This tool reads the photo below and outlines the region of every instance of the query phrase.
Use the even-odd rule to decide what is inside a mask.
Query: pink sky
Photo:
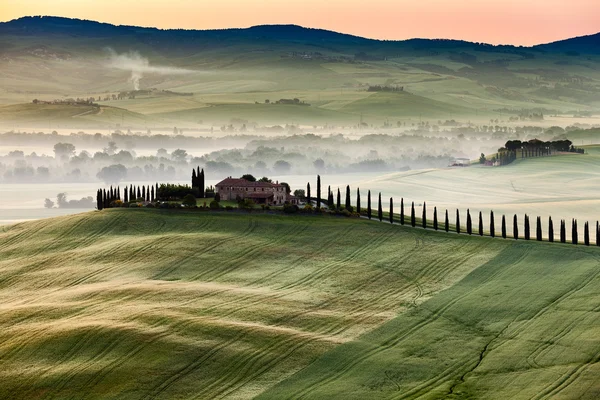
[[[261,24],[293,24],[326,29],[378,39],[437,38],[448,38],[499,44],[531,45],[600,32],[600,0],[410,0],[305,0],[299,1],[277,0],[42,0],[0,0],[0,20],[4,21],[27,15],[53,15],[96,20],[109,23],[172,28],[205,29],[236,27],[245,27]]]

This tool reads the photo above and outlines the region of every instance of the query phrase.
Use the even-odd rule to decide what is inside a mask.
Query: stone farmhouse
[[[287,193],[286,186],[277,183],[261,182],[253,182],[243,179],[239,179],[228,177],[215,185],[216,191],[222,200],[236,201],[240,199],[252,199],[256,204],[278,205],[282,205],[287,202],[293,204],[297,204],[297,198]]]

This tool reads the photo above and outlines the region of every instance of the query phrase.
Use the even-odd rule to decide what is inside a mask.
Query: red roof
[[[283,185],[266,182],[251,182],[244,179],[239,178],[227,178],[216,184],[216,186],[225,186],[248,187],[280,187]]]

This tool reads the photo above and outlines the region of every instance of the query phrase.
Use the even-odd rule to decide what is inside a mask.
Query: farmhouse
[[[239,179],[228,177],[215,185],[216,191],[222,200],[226,200],[235,201],[241,199],[250,199],[259,204],[278,205],[283,205],[285,202],[296,203],[296,198],[287,193],[286,186],[278,183],[262,182],[252,182],[245,179]]]

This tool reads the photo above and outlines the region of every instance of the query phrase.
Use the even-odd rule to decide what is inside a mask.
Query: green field
[[[439,233],[347,218],[148,210],[114,209],[0,227],[0,398],[249,398],[260,394],[269,398],[417,398],[438,398],[450,393],[471,398],[528,398],[538,394],[566,398],[594,398],[598,396],[597,367],[600,351],[598,249],[578,246],[492,239]]]

